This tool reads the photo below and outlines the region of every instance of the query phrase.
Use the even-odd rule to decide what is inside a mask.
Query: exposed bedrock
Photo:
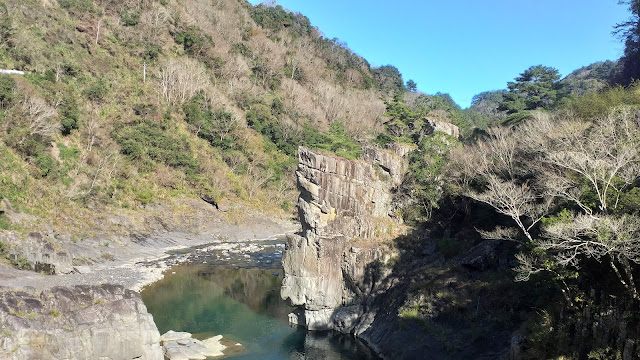
[[[397,231],[401,224],[393,215],[394,206],[393,191],[401,183],[407,166],[404,156],[414,148],[404,145],[393,145],[388,149],[364,148],[363,160],[350,160],[300,147],[297,174],[299,188],[301,192],[298,202],[298,210],[303,229],[300,234],[289,236],[283,260],[285,275],[280,296],[299,308],[297,313],[291,315],[291,320],[313,330],[332,329],[347,333],[354,331],[366,310],[367,302],[379,281],[387,275],[388,269],[386,265],[394,255],[394,251],[386,243]]]
[[[145,360],[160,360],[165,358],[159,343],[160,335],[151,315],[147,311],[139,294],[121,286],[103,285],[94,286],[56,287],[39,293],[24,291],[11,291],[7,289],[0,289],[0,358],[10,360],[38,359],[42,360],[57,359],[80,360],[88,359],[118,360],[138,359]]]
[[[67,250],[60,245],[56,240],[52,234],[46,234],[39,232],[32,232],[23,237],[14,232],[8,232],[4,233],[0,233],[0,242],[9,245],[8,258],[15,263],[23,262],[34,270],[39,273],[50,275],[64,273],[68,273],[73,270],[72,263],[72,257]]]

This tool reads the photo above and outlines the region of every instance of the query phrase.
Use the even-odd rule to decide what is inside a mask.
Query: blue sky
[[[614,25],[628,18],[626,6],[617,4],[617,0],[379,0],[278,0],[278,4],[290,10],[304,14],[329,38],[337,37],[375,66],[391,64],[398,68],[406,80],[414,79],[420,91],[432,94],[438,92],[449,93],[461,107],[468,107],[474,95],[483,91],[506,88],[506,84],[530,66],[540,64],[557,68],[563,77],[578,68],[598,61],[619,59],[624,49],[621,41],[611,34]],[[255,4],[262,1],[250,0]]]

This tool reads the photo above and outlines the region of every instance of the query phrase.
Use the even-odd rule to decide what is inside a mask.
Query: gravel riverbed
[[[279,262],[284,248],[283,239],[286,234],[297,230],[297,223],[276,223],[263,221],[247,226],[227,226],[218,228],[216,232],[205,234],[173,233],[169,232],[151,235],[144,239],[122,245],[111,251],[115,254],[113,260],[106,260],[102,262],[75,267],[75,272],[67,274],[43,275],[33,272],[13,269],[4,264],[0,264],[0,287],[7,287],[17,289],[41,290],[57,286],[117,284],[139,292],[143,287],[161,279],[165,271],[171,266],[184,262],[208,262],[214,264],[234,265],[239,267],[254,266],[272,268],[274,262]]]

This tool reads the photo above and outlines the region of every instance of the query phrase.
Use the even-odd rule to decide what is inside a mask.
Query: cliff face
[[[64,359],[74,360],[88,359],[122,360],[131,359],[160,360],[165,357],[159,345],[159,333],[139,294],[119,286],[104,285],[96,286],[56,287],[38,294],[20,291],[0,290],[0,358],[10,360],[37,359]]]
[[[312,330],[332,329],[347,333],[354,331],[365,311],[368,297],[388,271],[385,265],[394,255],[392,250],[379,241],[394,234],[400,223],[391,216],[393,208],[393,191],[401,182],[408,163],[402,158],[412,149],[397,144],[386,150],[365,147],[364,160],[349,160],[311,150],[303,147],[299,148],[299,165],[296,173],[301,194],[298,201],[299,216],[303,226],[302,234],[289,236],[283,260],[285,275],[280,296],[299,308],[296,314],[291,314],[291,321],[303,325]]]

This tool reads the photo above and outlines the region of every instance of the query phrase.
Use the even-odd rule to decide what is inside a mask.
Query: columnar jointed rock
[[[54,359],[81,360],[87,359],[122,360],[133,359],[160,360],[164,358],[159,342],[159,332],[138,293],[125,289],[121,286],[103,285],[96,286],[56,287],[38,294],[21,291],[0,290],[0,358],[10,360],[35,359],[45,360]]]
[[[400,184],[407,165],[403,159],[390,151],[372,148],[365,148],[365,160],[350,160],[299,147],[299,164],[296,172],[301,193],[298,203],[300,219],[303,224],[303,232],[312,232],[319,235],[326,234],[333,235],[340,234],[345,236],[369,238],[374,237],[374,227],[382,219],[388,219],[392,208],[392,189]]]
[[[303,147],[299,148],[298,184],[301,192],[298,203],[299,214],[303,227],[302,234],[289,236],[283,260],[285,272],[281,294],[283,298],[302,308],[299,314],[291,317],[295,321],[313,330],[334,329],[344,332],[352,332],[364,310],[363,305],[384,270],[384,264],[390,257],[389,253],[382,250],[375,240],[391,233],[398,224],[390,215],[393,209],[393,191],[402,181],[407,165],[403,157],[411,150],[399,145],[386,150],[374,148],[364,148],[364,160],[350,160],[314,151]],[[364,240],[365,245],[356,247],[353,243],[354,239]]]

